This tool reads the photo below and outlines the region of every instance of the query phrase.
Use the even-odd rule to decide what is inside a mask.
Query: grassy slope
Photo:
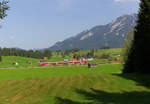
[[[55,62],[60,61],[64,61],[65,58],[62,58],[60,55],[59,57],[54,55],[51,59],[45,61],[50,62]],[[68,59],[69,59],[69,58],[68,57]]]
[[[120,75],[122,66],[120,65],[103,65],[105,66],[100,66],[96,69],[88,69],[85,67],[56,67],[49,69],[42,69],[20,70],[0,70],[1,71],[0,75],[1,80],[0,85],[0,103],[3,104],[57,104],[71,104],[88,104],[90,103],[82,103],[85,102],[93,102],[91,104],[150,104],[149,98],[150,96],[150,89],[147,87],[143,85],[137,85],[137,81],[133,81],[140,75],[131,75],[127,74],[127,75]],[[144,77],[148,80],[149,76],[141,76],[142,78]]]
[[[2,59],[2,63],[0,63],[0,67],[20,67],[31,66],[35,66],[39,65],[38,61],[40,61],[38,59],[30,58],[21,57],[17,56],[3,56]],[[12,65],[13,62],[17,62],[20,64],[18,66]],[[31,61],[32,63],[32,65],[27,64],[27,61]]]
[[[94,54],[96,55],[100,55],[105,53],[108,54],[120,54],[122,50],[122,48],[113,48],[111,49],[98,49],[96,53]],[[78,52],[75,53],[78,54],[86,54],[92,50],[82,50]]]

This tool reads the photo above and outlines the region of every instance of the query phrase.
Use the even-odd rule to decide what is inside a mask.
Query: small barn
[[[19,63],[18,62],[14,62],[11,64],[15,65],[19,65]]]

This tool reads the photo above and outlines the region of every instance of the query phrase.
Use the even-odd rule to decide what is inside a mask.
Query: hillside
[[[101,25],[93,27],[93,28],[82,32],[73,37],[67,39],[61,42],[58,42],[48,49],[53,50],[66,50],[75,48],[84,49],[97,49],[105,47],[118,48],[122,47],[124,43],[126,35],[136,24],[137,15],[136,14],[133,14],[129,15],[124,15],[111,22],[106,25]]]
[[[34,58],[29,58],[17,56],[2,56],[2,62],[0,64],[0,68],[3,67],[20,67],[33,66],[39,66],[39,60]],[[12,64],[14,62],[18,62],[19,66],[18,64],[17,66]],[[27,64],[28,61],[32,63],[33,64],[28,65],[30,64]]]

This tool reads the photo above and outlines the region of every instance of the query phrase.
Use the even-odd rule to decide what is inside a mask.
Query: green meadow
[[[46,78],[51,77],[64,76],[68,76],[87,74],[96,74],[98,73],[109,74],[107,73],[112,74],[121,73],[122,65],[120,64],[112,65],[114,64],[111,64],[107,65],[99,65],[98,67],[94,68],[88,68],[88,66],[60,66],[45,68],[37,68],[29,69],[31,68],[27,69],[0,69],[0,81],[4,81],[13,79],[16,80],[22,80],[28,78]]]
[[[90,63],[108,63],[106,64],[100,64],[95,68],[90,68],[86,65],[57,66],[53,66],[40,67],[40,62],[39,64],[40,59],[28,58],[21,57],[15,56],[3,56],[0,65],[0,104],[150,104],[150,84],[149,86],[150,81],[146,79],[150,78],[148,75],[136,74],[122,74],[123,64],[112,64],[107,60],[100,59],[95,57]],[[113,55],[121,54],[121,49],[102,49],[97,51],[93,54],[98,55],[106,54]],[[64,61],[64,59],[72,58],[72,56],[61,57],[61,56],[54,53],[50,60],[44,60],[48,62]],[[87,54],[91,50],[82,51],[74,53],[82,55]],[[12,65],[13,62],[18,62],[20,65]],[[27,64],[28,61],[32,62],[32,64]]]
[[[22,57],[16,56],[2,56],[2,62],[0,63],[0,67],[21,67],[34,66],[39,66],[39,59],[29,58]],[[16,65],[18,66],[11,64],[14,62],[18,62],[19,64],[20,65]],[[31,65],[27,64],[28,60],[29,61],[33,63]]]
[[[146,83],[149,83],[150,81],[144,81],[150,78],[148,75],[128,74],[122,74],[122,64],[107,64],[105,65],[100,65],[96,68],[89,68],[86,66],[77,66],[51,67],[47,68],[27,69],[8,69],[10,70],[2,69],[0,71],[0,104],[150,104],[150,99],[149,101],[150,93],[150,86]]]

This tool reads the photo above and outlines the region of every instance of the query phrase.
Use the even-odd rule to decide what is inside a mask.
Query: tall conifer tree
[[[150,0],[141,0],[139,12],[138,17],[137,26],[135,27],[134,36],[134,40],[133,40],[131,48],[128,54],[128,57],[125,63],[124,68],[124,73],[130,73],[137,72],[146,73],[150,73],[149,64],[150,66]]]
[[[0,54],[0,64],[2,61],[2,56]]]

